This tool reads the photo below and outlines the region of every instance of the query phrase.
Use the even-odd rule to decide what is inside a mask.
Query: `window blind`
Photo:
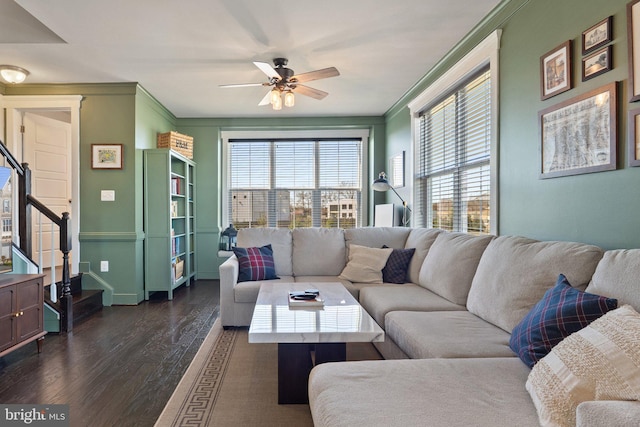
[[[228,215],[236,228],[253,227],[334,227],[351,228],[361,225],[362,209],[361,205],[362,185],[362,139],[318,139],[238,140],[230,139],[228,154]]]
[[[441,228],[447,230],[483,234],[490,234],[491,126],[491,89],[490,70],[486,68],[457,87],[454,91],[423,111],[420,116],[418,153],[419,157],[416,181],[416,223],[428,227]]]

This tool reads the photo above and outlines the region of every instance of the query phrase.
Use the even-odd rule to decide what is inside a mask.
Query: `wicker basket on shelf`
[[[163,133],[159,133],[157,136],[157,148],[169,148],[181,154],[189,159],[193,159],[193,137],[186,135],[184,135],[174,131]]]

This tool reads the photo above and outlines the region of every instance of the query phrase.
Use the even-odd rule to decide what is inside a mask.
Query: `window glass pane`
[[[361,141],[319,141],[319,188],[360,188],[361,174]]]
[[[322,211],[322,227],[329,227],[352,228],[357,227],[359,215],[358,207],[360,204],[360,192],[353,190],[349,190],[343,191],[340,190],[336,191],[321,191]]]
[[[314,151],[314,142],[308,141],[277,141],[275,144],[275,166],[276,188],[314,188],[315,174]]]
[[[236,228],[259,227],[264,227],[268,226],[268,191],[230,191],[231,203],[231,220]]]
[[[462,215],[464,222],[463,231],[475,234],[486,234],[491,232],[489,223],[490,215],[490,169],[487,164],[482,166],[468,169],[464,171],[462,180],[464,183],[461,196],[463,210]]]
[[[430,226],[434,228],[439,228],[450,231],[454,231],[454,208],[455,204],[454,197],[454,174],[432,177],[428,181],[428,197],[430,209]]]
[[[230,155],[230,187],[234,189],[239,188],[261,188],[266,189],[270,187],[270,142],[253,142],[251,143],[230,143]]]

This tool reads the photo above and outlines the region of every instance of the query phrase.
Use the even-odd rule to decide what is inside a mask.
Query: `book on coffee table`
[[[299,292],[291,291],[289,294],[289,307],[324,307],[324,300],[319,295],[310,295],[303,292]]]

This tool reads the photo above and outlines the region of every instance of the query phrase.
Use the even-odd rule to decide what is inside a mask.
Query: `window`
[[[2,222],[2,229],[3,233],[10,233],[12,230],[12,219],[3,219]]]
[[[498,62],[501,31],[497,29],[408,104],[414,121],[413,132],[415,160],[414,167],[413,197],[414,201],[413,222],[415,226],[431,227],[476,234],[498,234],[497,208],[498,192],[497,178],[498,162],[497,120],[498,86]]]
[[[330,227],[353,228],[361,225],[362,217],[363,147],[362,138],[304,138],[242,139],[229,137],[227,145],[227,216],[236,228],[257,227]],[[345,211],[348,205],[354,206],[350,216]]]
[[[491,114],[491,87],[490,70],[486,69],[461,85],[451,94],[424,111],[420,114],[419,151],[417,185],[417,199],[422,206],[422,211],[426,213],[426,226],[448,230],[482,234],[490,233],[490,206]]]

